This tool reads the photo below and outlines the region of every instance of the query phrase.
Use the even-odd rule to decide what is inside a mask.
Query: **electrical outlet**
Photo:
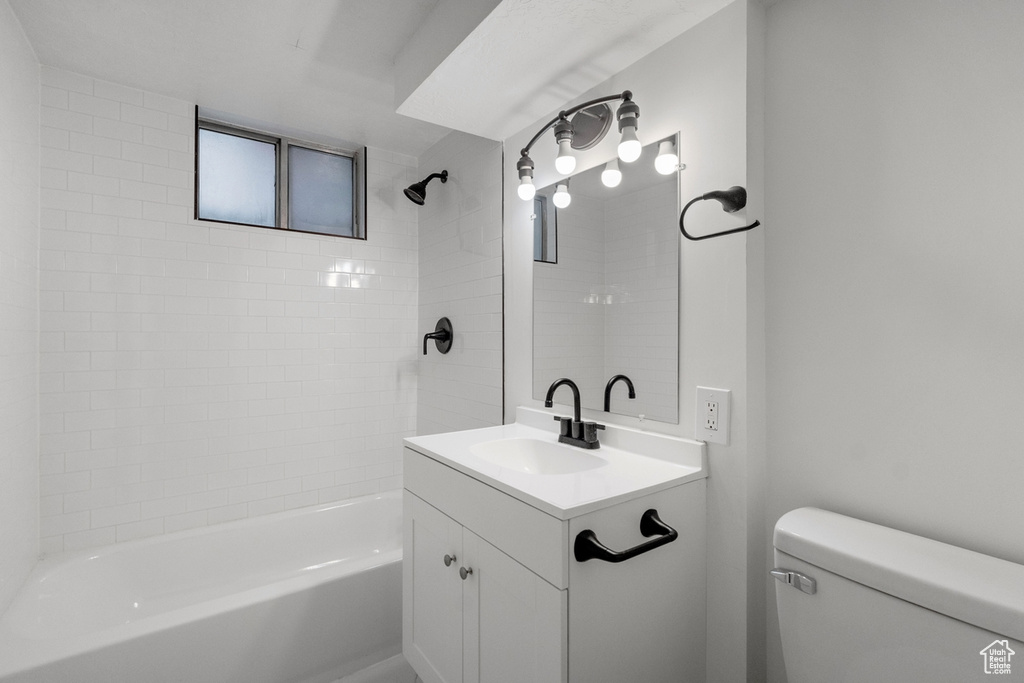
[[[697,387],[695,430],[698,438],[708,442],[729,445],[729,402],[731,391],[702,387]]]
[[[706,401],[704,407],[705,429],[714,431],[718,431],[718,403],[714,401]]]

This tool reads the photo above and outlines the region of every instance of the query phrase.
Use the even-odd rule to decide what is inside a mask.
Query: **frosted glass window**
[[[201,119],[197,108],[197,126],[196,151],[197,187],[195,213],[197,219],[225,222],[359,239],[365,239],[365,168],[360,152],[311,143],[269,132],[236,127],[222,122]]]
[[[342,155],[324,152],[292,145],[288,147],[289,229],[350,237],[354,235],[353,189],[353,159]]]
[[[199,129],[199,177],[198,218],[203,219],[272,227],[276,226],[276,167],[276,144],[207,129]]]

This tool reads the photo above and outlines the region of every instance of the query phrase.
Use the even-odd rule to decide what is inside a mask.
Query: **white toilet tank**
[[[814,508],[800,508],[782,516],[774,531],[776,594],[784,658],[789,683],[963,683],[973,681],[1024,681],[1024,566],[871,523]]]

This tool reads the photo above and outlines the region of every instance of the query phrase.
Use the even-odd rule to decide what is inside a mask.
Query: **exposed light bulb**
[[[571,196],[568,191],[567,184],[565,183],[559,183],[553,196],[552,200],[555,206],[563,209],[569,206],[571,202]]]
[[[655,160],[655,167],[658,173],[665,175],[669,175],[677,170],[679,163],[679,159],[676,153],[673,141],[669,140],[664,140],[659,145],[658,155]]]
[[[622,137],[618,149],[618,156],[620,160],[626,163],[630,163],[637,160],[641,156],[642,150],[642,146],[636,135],[636,128],[632,126],[625,126],[622,131]]]
[[[555,167],[558,173],[562,175],[569,175],[575,170],[576,164],[576,158],[572,155],[571,139],[563,139],[558,142],[558,147],[559,151],[555,161]]]
[[[521,180],[517,190],[519,197],[523,200],[528,201],[533,199],[536,193],[536,189],[530,177],[525,175]]]
[[[601,181],[606,187],[613,188],[618,186],[621,182],[622,178],[622,174],[618,166],[618,160],[611,160],[606,165],[601,175]]]

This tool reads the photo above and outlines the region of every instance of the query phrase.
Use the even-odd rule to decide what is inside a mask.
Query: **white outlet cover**
[[[697,439],[710,443],[729,445],[731,408],[730,404],[731,394],[730,390],[703,387],[697,386],[696,391],[695,422],[695,434]],[[717,429],[707,429],[708,412],[707,407],[709,403],[717,404]]]

